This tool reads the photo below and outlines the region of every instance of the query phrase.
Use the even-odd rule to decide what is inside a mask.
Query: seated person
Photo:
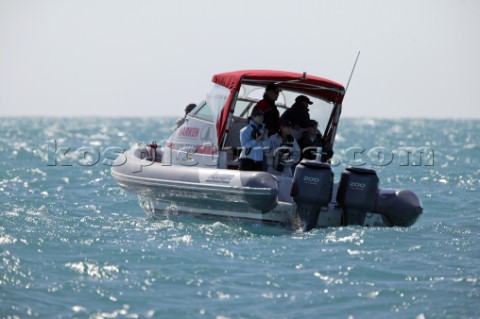
[[[274,134],[278,131],[279,127],[279,112],[277,107],[275,103],[277,100],[281,91],[281,90],[277,85],[273,84],[268,84],[265,89],[265,92],[262,99],[254,106],[253,110],[258,110],[264,112],[264,124],[269,133],[268,132],[269,136]]]
[[[300,148],[295,138],[291,135],[292,127],[292,122],[284,120],[280,122],[280,130],[274,135],[270,136],[270,144],[272,149],[270,153],[268,172],[272,174],[286,176],[292,176],[292,167],[300,161]]]
[[[248,171],[263,171],[264,157],[264,148],[268,148],[270,145],[267,135],[267,131],[263,124],[264,116],[263,112],[257,109],[258,110],[253,110],[250,119],[249,124],[240,130],[240,141],[242,149],[240,154],[239,161],[240,161],[239,170]]]
[[[310,120],[309,111],[308,106],[314,103],[306,96],[304,95],[299,95],[295,100],[294,104],[282,114],[281,119],[283,120],[287,120],[291,122],[294,130],[293,135],[299,138],[301,134],[307,127]]]
[[[175,124],[173,128],[173,131],[175,131],[181,126],[182,126],[185,121],[187,116],[196,106],[196,104],[192,103],[191,103],[187,105],[184,111],[185,112],[184,116],[178,119]]]
[[[331,145],[324,140],[321,133],[318,130],[318,122],[314,120],[310,120],[306,130],[303,134],[299,141],[300,146],[302,150],[302,158],[305,158],[309,160],[315,160],[317,157],[317,148],[322,147],[321,162],[327,162],[333,155],[333,151]]]

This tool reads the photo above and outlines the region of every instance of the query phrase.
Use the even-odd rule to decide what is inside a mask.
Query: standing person
[[[324,140],[322,134],[318,130],[318,122],[314,120],[310,120],[306,130],[303,134],[299,141],[300,146],[302,150],[302,157],[311,160],[316,160],[317,148],[322,148],[321,162],[327,162],[333,155],[333,151],[331,145]]]
[[[196,107],[196,104],[192,103],[187,105],[184,111],[185,111],[185,115],[177,120],[173,128],[173,131],[177,130],[185,121],[186,120],[186,116]]]
[[[279,112],[275,103],[277,100],[281,91],[281,90],[277,85],[273,84],[268,84],[266,87],[265,92],[262,99],[254,106],[253,110],[261,110],[264,114],[264,123],[268,131],[269,136],[274,134],[278,131],[279,127],[279,123],[280,117]]]
[[[300,95],[296,97],[295,102],[292,106],[283,113],[281,119],[290,121],[293,125],[293,130],[292,134],[299,139],[307,127],[309,123],[310,119],[309,111],[308,107],[314,103],[305,95]]]
[[[239,170],[246,171],[262,171],[264,162],[264,148],[268,148],[270,144],[267,135],[267,130],[263,124],[264,119],[264,115],[262,111],[253,109],[251,116],[251,119],[248,125],[240,130],[240,141],[242,149],[239,158],[240,161]]]
[[[280,130],[274,135],[270,136],[270,142],[273,153],[272,156],[272,165],[270,165],[268,170],[271,174],[287,176],[292,176],[292,167],[300,161],[300,146],[291,134],[292,128],[292,124],[290,121],[282,120],[280,124]]]

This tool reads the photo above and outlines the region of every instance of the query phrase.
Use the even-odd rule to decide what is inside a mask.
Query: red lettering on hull
[[[181,128],[178,134],[179,136],[193,138],[199,137],[198,136],[200,132],[200,129],[195,127],[184,127],[182,128]]]

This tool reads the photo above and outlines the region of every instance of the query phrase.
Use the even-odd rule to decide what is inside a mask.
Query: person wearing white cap
[[[239,158],[239,170],[248,171],[263,171],[264,157],[264,149],[269,148],[270,144],[267,137],[268,131],[263,124],[264,118],[264,113],[258,109],[254,109],[251,114],[249,124],[240,130],[240,141],[242,149]]]

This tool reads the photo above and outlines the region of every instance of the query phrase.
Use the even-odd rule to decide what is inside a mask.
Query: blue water
[[[128,148],[138,141],[162,140],[166,138],[175,119],[45,118],[0,118],[0,318],[355,318],[480,318],[480,285],[478,281],[480,270],[480,120],[368,120],[346,119],[341,122],[335,147],[336,179],[348,163],[364,162],[365,166],[377,169],[382,188],[407,188],[416,192],[423,201],[424,213],[415,225],[409,228],[370,228],[352,227],[317,229],[305,234],[285,228],[234,221],[203,220],[188,216],[178,216],[160,220],[149,218],[140,208],[135,196],[120,189],[110,176],[108,161],[111,147]],[[406,147],[424,150],[425,157],[408,159],[403,151]],[[54,149],[71,149],[65,158]],[[86,159],[80,158],[78,148],[88,153]]]

